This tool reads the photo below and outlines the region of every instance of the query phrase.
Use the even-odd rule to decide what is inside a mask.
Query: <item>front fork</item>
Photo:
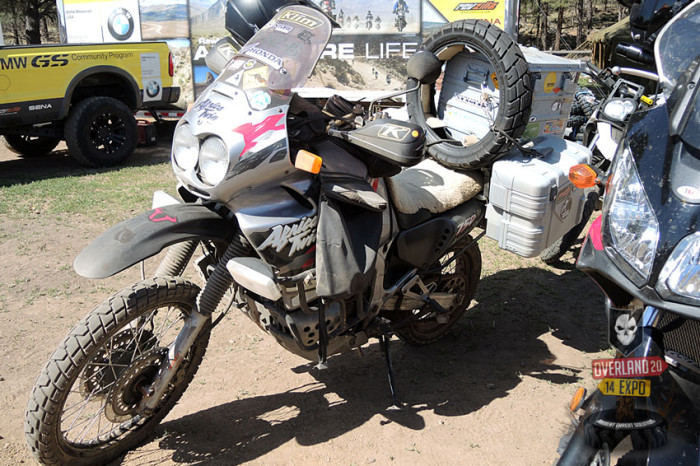
[[[557,464],[566,466],[599,464],[604,465],[609,464],[610,452],[626,437],[630,437],[633,450],[625,455],[636,460],[634,464],[700,464],[700,426],[698,412],[688,394],[698,389],[697,385],[680,378],[667,370],[659,376],[648,377],[651,381],[651,393],[649,397],[605,395],[598,389],[583,403],[585,411],[565,450]],[[664,359],[664,352],[658,340],[658,330],[656,326],[660,312],[652,307],[645,307],[642,319],[642,343],[627,357],[642,357],[659,356]]]
[[[140,403],[141,410],[145,413],[152,413],[157,407],[159,403],[172,383],[182,362],[197,338],[205,328],[226,292],[233,283],[233,279],[226,267],[229,261],[235,257],[244,257],[249,254],[249,251],[236,236],[231,242],[211,274],[207,278],[205,286],[198,296],[196,305],[189,316],[173,344],[169,349],[168,358],[162,362],[156,379],[149,387],[143,390],[143,397]]]
[[[210,320],[210,318],[202,314],[195,308],[188,318],[173,344],[169,349],[167,360],[164,360],[159,371],[158,376],[154,382],[145,392],[141,402],[141,407],[144,412],[149,413],[154,411],[174,378],[180,365],[194,342],[204,329]]]

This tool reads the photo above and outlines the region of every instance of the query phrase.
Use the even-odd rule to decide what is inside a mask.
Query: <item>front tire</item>
[[[449,330],[460,318],[468,308],[476,292],[477,285],[480,279],[482,261],[478,242],[471,246],[453,262],[440,272],[421,277],[426,286],[434,292],[444,292],[453,293],[457,295],[446,316],[438,316],[434,314],[430,314],[424,318],[410,323],[396,331],[400,339],[411,345],[420,346],[432,343],[444,337]],[[470,236],[454,245],[434,264],[429,268],[433,269],[448,262],[471,241]]]
[[[33,136],[13,134],[3,136],[4,144],[8,149],[22,157],[37,157],[46,155],[53,151],[62,139],[44,136]]]
[[[121,163],[132,154],[135,149],[137,141],[137,125],[132,112],[124,103],[112,97],[90,97],[79,102],[72,111],[66,122],[64,133],[69,154],[81,164],[94,167],[102,167],[113,166]]]
[[[571,249],[586,226],[591,217],[596,205],[598,196],[590,194],[584,205],[581,221],[573,227],[554,243],[544,250],[540,255],[541,260],[548,265],[555,265],[561,258],[567,252]]]
[[[169,277],[146,280],[125,289],[104,302],[78,323],[54,352],[38,378],[29,400],[25,421],[25,433],[30,448],[40,464],[65,465],[103,464],[114,459],[144,440],[173,407],[189,384],[201,362],[209,340],[210,330],[208,324],[185,357],[171,385],[155,411],[149,414],[140,413],[138,407],[143,387],[148,387],[157,374],[159,365],[167,355],[167,349],[182,328],[184,321],[194,308],[199,289],[195,284],[180,278]]]

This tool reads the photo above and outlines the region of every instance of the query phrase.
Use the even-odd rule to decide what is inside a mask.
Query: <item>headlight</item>
[[[700,303],[700,231],[684,238],[676,247],[661,271],[656,289],[663,298],[696,306]]]
[[[198,159],[199,151],[199,140],[192,132],[188,124],[183,124],[177,128],[173,137],[173,160],[178,167],[183,170],[190,170],[195,167]]]
[[[200,152],[199,164],[200,174],[203,181],[211,186],[215,186],[223,180],[228,170],[229,164],[229,156],[227,148],[223,140],[217,137],[211,136],[206,139],[202,145]]]
[[[626,118],[636,110],[637,106],[634,100],[630,99],[612,99],[603,107],[603,113],[609,118],[616,121],[622,122],[626,120]]]
[[[603,212],[603,233],[608,253],[616,264],[637,286],[641,286],[647,281],[653,264],[659,236],[658,222],[654,214],[639,177],[630,149],[625,143],[623,150],[618,152],[611,171],[612,175]]]

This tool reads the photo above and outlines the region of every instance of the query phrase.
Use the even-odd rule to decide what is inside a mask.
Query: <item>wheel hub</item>
[[[145,351],[154,346],[153,334],[144,328],[138,332],[138,344],[135,340],[132,330],[127,329],[115,335],[108,346],[101,348],[98,353],[86,367],[82,374],[81,393],[84,397],[107,394],[111,386],[119,376],[122,369],[131,363],[136,353]]]
[[[105,409],[105,416],[112,422],[123,422],[128,420],[139,413],[139,404],[144,395],[144,390],[151,384],[158,373],[161,364],[168,356],[168,348],[159,347],[152,350],[135,359],[116,381],[107,398]]]

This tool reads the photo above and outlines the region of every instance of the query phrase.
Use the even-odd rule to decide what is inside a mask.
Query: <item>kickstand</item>
[[[391,409],[400,409],[401,405],[397,397],[395,388],[396,384],[392,363],[390,353],[390,334],[383,333],[380,338],[380,346],[385,355],[386,364],[387,364],[389,382],[391,394],[393,399],[394,405]]]

